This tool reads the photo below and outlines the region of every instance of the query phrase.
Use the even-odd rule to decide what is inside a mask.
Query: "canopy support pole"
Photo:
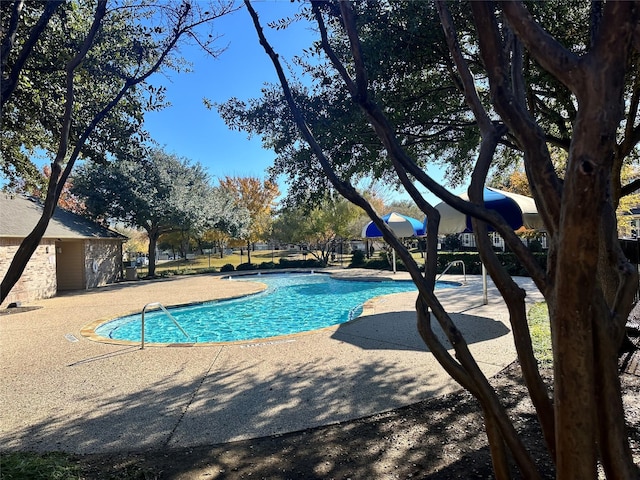
[[[396,253],[395,249],[392,248],[392,254],[393,270],[394,275],[396,272]]]
[[[487,271],[485,266],[483,262],[482,264],[482,271],[483,291],[483,305],[487,305],[488,303],[487,282]]]

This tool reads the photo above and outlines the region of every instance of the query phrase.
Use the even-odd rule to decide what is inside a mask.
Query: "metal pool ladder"
[[[185,336],[190,340],[192,339],[187,332],[183,329],[177,321],[160,302],[153,302],[145,305],[142,310],[141,317],[141,349],[144,349],[145,341],[144,333],[145,329],[145,316],[146,310],[150,307],[159,307],[172,321]]]
[[[444,270],[436,279],[437,282],[450,268],[451,267],[455,265],[462,265],[463,272],[464,278],[464,284],[466,284],[466,268],[464,262],[461,260],[456,260],[447,264]]]

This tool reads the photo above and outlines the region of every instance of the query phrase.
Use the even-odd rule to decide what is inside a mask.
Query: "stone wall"
[[[5,300],[0,306],[1,309],[14,302],[28,303],[38,299],[54,297],[57,290],[55,240],[43,239],[32,256],[22,275]],[[22,239],[0,238],[0,278],[3,278],[20,244]]]
[[[87,240],[85,243],[86,288],[88,289],[116,282],[122,279],[122,242],[119,240]]]
[[[50,298],[56,295],[58,287],[56,268],[56,250],[55,239],[42,239],[39,245],[27,265],[23,274],[0,307],[5,309],[10,303],[19,302],[24,305],[39,299]],[[83,244],[83,259],[79,260],[82,264],[65,265],[61,263],[61,270],[60,275],[65,275],[64,270],[75,266],[84,270],[84,289],[89,289],[117,282],[122,279],[122,248],[120,240],[80,240]],[[12,239],[0,238],[0,279],[4,276],[20,244],[21,239]],[[62,243],[60,248],[69,248],[70,242]],[[82,283],[75,288],[83,289]]]

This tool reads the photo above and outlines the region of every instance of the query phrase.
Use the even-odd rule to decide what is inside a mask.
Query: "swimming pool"
[[[201,343],[242,341],[286,335],[319,329],[349,321],[359,316],[366,301],[377,296],[401,292],[418,291],[412,281],[367,281],[337,280],[325,274],[269,274],[260,276],[254,275],[234,278],[226,281],[258,281],[267,285],[267,289],[261,293],[237,299],[209,302],[168,309],[171,314],[191,338],[186,337],[163,311],[153,311],[145,313],[145,341],[153,343]],[[137,342],[141,341],[141,315],[138,313],[110,321],[94,329],[97,335],[111,339]]]

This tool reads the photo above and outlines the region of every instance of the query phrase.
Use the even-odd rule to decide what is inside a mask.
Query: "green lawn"
[[[53,453],[41,454],[21,452],[12,453],[4,452],[0,456],[0,477],[4,480],[78,480],[82,478],[80,467],[70,459],[69,455],[62,453]]]
[[[548,310],[546,302],[541,302],[533,305],[528,312],[528,322],[534,350],[534,355],[540,364],[551,365],[553,360],[551,336]]]
[[[238,251],[220,258],[220,254],[214,255],[198,255],[193,259],[182,259],[173,261],[163,261],[156,264],[156,274],[160,275],[168,273],[177,274],[202,273],[210,271],[218,271],[225,265],[230,264],[236,267],[242,263],[247,263],[248,257],[245,250],[241,256]],[[272,261],[277,264],[281,258],[293,260],[301,260],[304,258],[302,254],[297,252],[291,252],[287,250],[260,250],[251,252],[251,264],[260,264]],[[138,275],[145,276],[148,272],[147,267],[138,267]],[[348,265],[351,259],[351,255],[343,255],[342,262],[344,266]],[[314,259],[312,255],[308,254],[305,259]],[[339,255],[336,259],[336,265],[340,265]]]

